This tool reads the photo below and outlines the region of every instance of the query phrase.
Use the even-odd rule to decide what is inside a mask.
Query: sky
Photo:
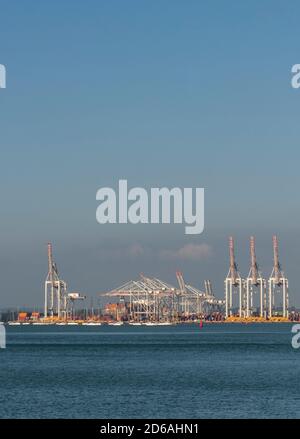
[[[43,302],[43,284],[47,271],[47,242],[53,242],[54,256],[61,275],[71,288],[96,299],[98,293],[113,289],[128,280],[138,278],[140,272],[176,284],[175,271],[180,268],[189,284],[202,288],[204,279],[211,279],[216,297],[223,297],[223,282],[228,270],[228,235],[235,236],[237,261],[242,275],[247,276],[249,269],[249,236],[256,235],[258,261],[265,276],[269,276],[272,266],[272,234],[279,236],[281,264],[289,278],[291,303],[300,307],[299,274],[300,246],[299,226],[300,218],[299,191],[300,91],[291,87],[291,67],[300,62],[299,22],[300,6],[299,1],[256,0],[245,2],[229,0],[196,1],[86,0],[56,0],[49,2],[0,0],[0,61],[7,69],[7,89],[0,89],[0,193],[1,209],[0,232],[0,308],[12,306],[41,306]],[[127,179],[129,187],[205,187],[205,229],[201,235],[185,235],[183,225],[101,225],[96,222],[96,192],[101,187],[117,187],[119,179]]]

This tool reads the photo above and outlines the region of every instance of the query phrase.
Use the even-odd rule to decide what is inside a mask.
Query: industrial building
[[[124,319],[135,322],[174,322],[192,320],[209,316],[216,319],[222,313],[225,301],[216,299],[212,292],[211,281],[205,281],[206,290],[202,291],[186,283],[181,272],[177,272],[178,288],[172,285],[159,279],[145,276],[141,274],[139,279],[130,281],[118,287],[111,291],[100,294],[102,296],[117,300],[119,303],[123,303]]]

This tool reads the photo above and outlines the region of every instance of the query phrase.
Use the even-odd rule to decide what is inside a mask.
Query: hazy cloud
[[[138,257],[144,254],[144,248],[139,244],[133,244],[128,248],[128,252],[129,256],[134,257]]]
[[[209,258],[212,254],[212,247],[209,245],[204,243],[202,244],[187,244],[179,249],[175,250],[163,250],[159,253],[161,258],[167,260],[192,260],[197,261]]]
[[[135,259],[141,257],[145,252],[143,247],[139,244],[133,244],[129,246],[121,246],[117,248],[103,248],[99,251],[97,256],[105,260],[114,260],[131,259]]]

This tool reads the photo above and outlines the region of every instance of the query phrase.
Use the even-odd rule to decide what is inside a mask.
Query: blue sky
[[[248,239],[252,233],[257,236],[257,253],[266,275],[270,273],[272,261],[272,234],[279,233],[282,263],[290,279],[292,302],[300,305],[297,280],[299,257],[299,188],[300,91],[290,87],[292,65],[300,62],[299,18],[300,6],[298,1],[206,1],[81,1],[25,2],[0,0],[0,63],[7,67],[7,90],[0,90],[0,173],[1,225],[0,229],[1,293],[0,307],[12,305],[40,305],[43,299],[42,286],[47,269],[46,243],[52,240],[59,269],[71,287],[93,296],[137,276],[141,271],[175,283],[175,270],[181,268],[190,283],[201,286],[205,278],[211,278],[218,297],[223,295],[223,279],[228,269],[227,238],[230,233],[236,236],[238,261],[243,275],[249,270]],[[205,187],[206,193],[205,232],[199,236],[186,236],[182,226],[100,226],[95,219],[97,188],[104,186],[115,186],[120,178],[126,178],[131,186]],[[181,249],[191,245],[208,246],[210,250],[188,256]]]

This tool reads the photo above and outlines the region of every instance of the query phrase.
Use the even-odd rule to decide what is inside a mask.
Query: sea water
[[[193,324],[159,327],[109,326],[89,327],[29,326],[7,327],[7,348],[0,350],[0,418],[7,418],[165,418],[300,418],[300,351],[292,348],[291,324],[277,324],[204,324],[203,328]]]

